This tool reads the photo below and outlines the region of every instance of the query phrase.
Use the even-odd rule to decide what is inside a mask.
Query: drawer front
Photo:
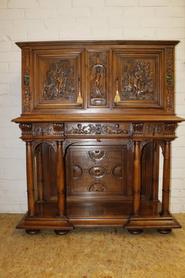
[[[126,145],[122,146],[73,146],[68,149],[66,160],[67,166],[67,191],[68,195],[72,195],[99,196],[112,194],[115,195],[124,195],[126,188],[126,178],[127,150]]]

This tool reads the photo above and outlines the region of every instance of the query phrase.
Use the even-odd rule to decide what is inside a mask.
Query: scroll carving
[[[173,49],[171,48],[167,48],[166,51],[166,87],[167,91],[166,100],[166,108],[168,112],[173,112],[174,108],[174,99],[173,101],[174,93],[174,66]]]
[[[153,73],[154,75],[153,69],[154,67],[152,61],[148,60],[134,59],[125,59],[123,62],[122,76],[123,76],[122,82],[121,95],[122,100],[153,100],[154,98],[154,80]]]
[[[90,94],[90,104],[94,106],[105,106],[107,103],[106,93],[107,87],[106,81],[107,75],[107,53],[105,52],[100,52],[96,53],[92,52],[93,53],[89,53],[89,66]]]
[[[74,62],[68,59],[64,60],[64,59],[51,64],[49,69],[44,83],[43,94],[43,98],[46,100],[54,100],[58,99],[62,100],[66,102],[72,103],[76,102],[77,94],[77,81],[75,75],[75,66]]]
[[[103,124],[95,123],[97,124],[91,123],[87,124],[80,123],[71,126],[70,125],[67,131],[68,134],[71,134],[76,135],[74,134],[83,135],[121,135],[125,134],[125,135],[129,133],[129,129],[127,128],[120,127],[120,125],[118,124]]]

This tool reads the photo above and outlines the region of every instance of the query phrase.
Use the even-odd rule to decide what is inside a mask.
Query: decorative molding
[[[121,90],[121,100],[153,100],[154,98],[154,75],[153,71],[154,69],[154,65],[151,60],[143,59],[130,58],[128,59],[124,59],[122,63],[123,63],[122,81]]]
[[[166,89],[167,93],[166,98],[166,106],[167,112],[173,112],[174,110],[174,75],[174,60],[173,49],[171,48],[166,48]]]
[[[60,59],[60,60],[51,64],[48,71],[46,75],[46,78],[44,82],[43,94],[43,98],[46,100],[62,100],[66,101],[70,103],[75,103],[77,98],[77,81],[75,75],[76,75],[75,70],[75,64],[73,60],[67,59]]]

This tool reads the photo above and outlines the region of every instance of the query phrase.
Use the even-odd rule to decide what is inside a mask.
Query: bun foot
[[[158,229],[158,232],[161,234],[167,234],[171,233],[172,230],[170,229]]]
[[[27,234],[31,235],[35,235],[41,232],[39,231],[41,230],[36,230],[34,229],[28,230],[29,229],[25,230]]]
[[[54,230],[55,234],[58,235],[64,235],[68,233],[70,231],[68,230]]]
[[[144,231],[141,229],[128,229],[128,232],[134,235],[137,235],[142,233]]]

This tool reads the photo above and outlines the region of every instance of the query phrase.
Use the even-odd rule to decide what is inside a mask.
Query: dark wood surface
[[[16,227],[24,229],[32,235],[42,229],[53,229],[59,236],[76,227],[118,226],[125,227],[135,234],[139,233],[146,228],[156,228],[162,233],[168,233],[173,228],[179,228],[180,226],[169,211],[170,193],[170,181],[171,141],[175,139],[177,124],[183,120],[175,115],[174,98],[174,82],[175,78],[174,65],[174,47],[179,42],[175,41],[68,41],[64,42],[28,42],[16,43],[22,50],[22,115],[12,121],[18,123],[22,133],[21,138],[26,144],[28,207],[28,212]],[[163,173],[162,202],[159,201],[159,152],[161,148],[164,161]]]

